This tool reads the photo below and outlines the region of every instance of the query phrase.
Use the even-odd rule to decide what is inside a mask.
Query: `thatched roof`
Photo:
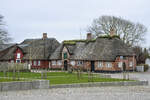
[[[43,60],[50,59],[48,60],[56,59],[54,60],[61,59],[62,59],[62,51],[64,46],[66,47],[70,55],[70,58],[68,59],[79,60],[98,60],[113,61],[115,60],[117,56],[131,56],[134,54],[132,48],[129,47],[125,44],[124,44],[122,40],[116,37],[112,38],[103,37],[99,37],[99,38],[92,40],[76,40],[64,41],[61,45],[56,39],[52,38],[48,38],[44,40],[42,39],[27,39],[22,42],[22,43],[14,45],[5,49],[6,50],[2,50],[0,54],[0,60],[6,60],[13,59],[14,57],[14,53],[17,48],[20,48],[23,52],[24,56],[23,57],[24,60],[32,59],[36,60]]]
[[[7,60],[14,59],[14,52],[17,48],[17,44],[13,45],[1,51],[0,52],[0,60]]]
[[[0,51],[1,51],[14,45],[15,44],[0,44]]]
[[[117,56],[132,56],[133,54],[133,50],[125,44],[118,38],[104,38],[100,37],[102,38],[98,38],[94,41],[85,42],[81,41],[76,42],[72,44],[68,43],[67,45],[67,42],[61,44],[61,47],[58,47],[54,53],[50,58],[51,59],[61,59],[62,46],[65,46],[68,50],[71,56],[70,55],[70,59],[79,60],[99,60],[114,61]]]
[[[24,45],[30,45],[25,47],[24,46],[25,53],[26,53],[24,57],[22,58],[25,59],[48,59],[49,57],[56,49],[60,44],[59,43],[56,39],[52,38],[48,38],[44,40],[42,39],[36,39],[32,40],[31,38],[29,41],[29,39],[22,42],[21,44]]]
[[[12,59],[10,58],[14,57],[14,53],[17,48],[20,48],[23,52],[24,54],[23,59],[25,60],[32,59],[36,60],[37,59],[41,60],[45,60],[49,58],[49,57],[55,50],[60,44],[59,43],[55,38],[49,38],[45,39],[27,39],[22,42],[22,43],[12,47],[13,48],[9,48],[7,51],[8,51],[7,53],[6,50],[3,50],[6,52],[2,57],[1,55],[0,60],[7,59]]]

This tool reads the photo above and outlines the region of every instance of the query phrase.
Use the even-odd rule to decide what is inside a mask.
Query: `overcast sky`
[[[85,38],[86,34],[86,27],[91,24],[93,19],[103,15],[109,15],[118,16],[129,20],[133,22],[139,22],[143,24],[148,28],[148,32],[146,38],[146,43],[144,43],[144,45],[150,47],[150,0],[0,0],[0,14],[1,14],[5,17],[4,19],[7,25],[7,28],[9,33],[13,39],[13,42],[20,42],[28,38],[40,38],[42,37],[42,33],[44,32],[48,33],[48,37],[54,37],[61,42],[62,41],[64,40],[75,39]],[[79,34],[82,33],[81,35]]]

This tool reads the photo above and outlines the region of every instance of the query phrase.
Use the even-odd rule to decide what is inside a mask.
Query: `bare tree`
[[[3,44],[8,42],[12,39],[8,36],[8,33],[4,27],[5,25],[3,21],[3,17],[4,18],[1,14],[0,17],[0,44]]]
[[[149,56],[148,49],[144,48],[144,50],[142,47],[136,46],[134,47],[133,48],[133,49],[136,55],[136,58],[137,64],[144,64],[146,59],[150,57]]]
[[[147,31],[147,28],[143,25],[139,23],[134,23],[128,20],[123,19],[119,17],[111,16],[102,16],[98,18],[93,20],[93,22],[87,29],[87,31],[92,33],[97,37],[103,34],[105,34],[109,35],[112,28],[113,29],[115,30],[115,34],[119,36],[120,36],[121,39],[126,43],[132,46],[133,45],[134,45],[144,40],[144,36]]]

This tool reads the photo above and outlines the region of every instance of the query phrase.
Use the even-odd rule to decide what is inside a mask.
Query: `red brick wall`
[[[60,69],[58,68],[62,69],[64,67],[63,62],[63,60],[52,60],[51,62],[50,60],[49,68],[54,69]],[[56,65],[52,65],[52,61],[56,61]],[[61,61],[61,65],[58,64],[58,61]]]
[[[115,65],[117,66],[118,62],[125,62],[126,66],[126,70],[132,70],[136,68],[136,61],[135,57],[127,57],[124,59],[120,59],[120,57],[117,57],[115,61]],[[129,66],[130,62],[133,62],[133,67],[131,67]]]
[[[112,67],[108,67],[106,66],[106,62],[105,61],[101,61],[103,63],[103,67],[98,67],[98,63],[99,61],[95,61],[95,71],[121,71],[121,68],[118,67],[118,63],[121,62],[125,62],[126,66],[126,70],[131,70],[135,69],[136,65],[136,61],[135,58],[131,57],[126,57],[126,59],[121,60],[120,57],[117,57],[115,61],[114,62],[110,62],[112,65]],[[83,61],[83,64],[82,65],[78,65],[77,62],[79,61],[75,60],[72,61],[75,61],[75,65],[71,65],[71,59],[70,61],[68,60],[67,59],[68,63],[68,67],[71,67],[75,69],[80,68],[84,70],[90,69],[89,70],[91,69],[91,61]],[[47,68],[51,68],[56,69],[54,68],[58,69],[56,68],[62,68],[60,69],[64,68],[64,62],[65,61],[61,60],[58,61],[61,61],[61,65],[58,65],[57,62],[58,60],[53,60],[54,61],[56,61],[56,65],[52,65],[52,61],[51,60],[50,62],[46,64]],[[129,62],[132,61],[132,63],[134,59],[134,68],[129,66]]]
[[[32,63],[32,68],[38,68],[36,69],[45,68],[49,68],[49,61],[38,60],[33,60]],[[40,61],[40,65],[38,65],[38,61]],[[36,65],[34,65],[34,61],[36,62]]]

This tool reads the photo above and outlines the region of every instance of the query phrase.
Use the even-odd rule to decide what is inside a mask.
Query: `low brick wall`
[[[101,82],[87,83],[72,84],[55,85],[50,86],[50,88],[73,88],[88,87],[97,87],[112,86],[135,86],[139,85],[143,86],[144,85],[148,85],[148,81],[128,81],[124,82]]]
[[[29,81],[23,82],[25,81],[17,82],[0,82],[0,91],[4,91],[19,90],[23,90],[38,89],[48,89],[49,87],[49,80],[37,80],[33,81]]]

